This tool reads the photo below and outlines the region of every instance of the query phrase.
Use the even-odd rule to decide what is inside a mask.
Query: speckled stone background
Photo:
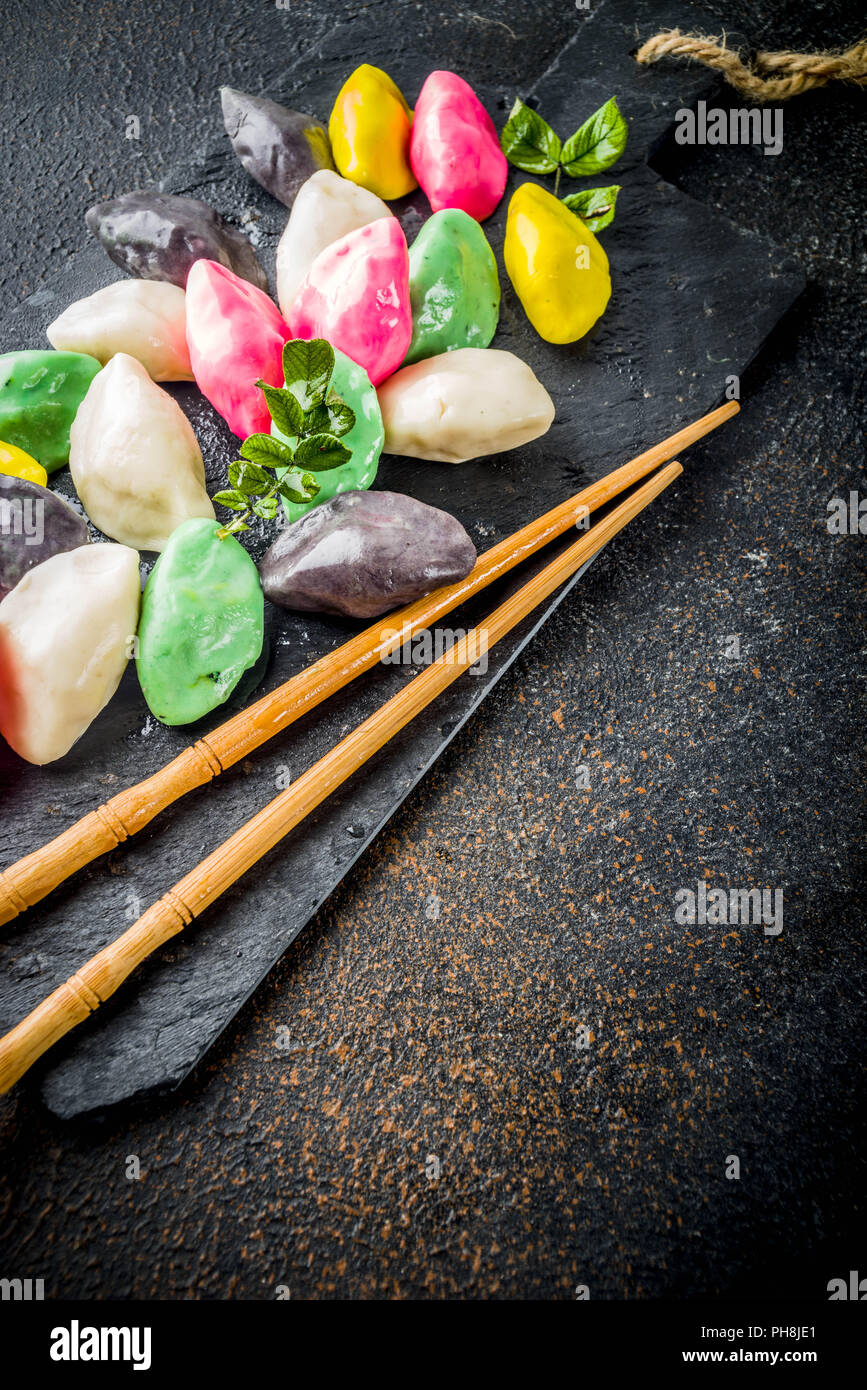
[[[598,1299],[792,1293],[822,1299],[828,1279],[864,1265],[863,1198],[863,625],[865,536],[827,534],[827,501],[867,487],[864,476],[864,95],[833,89],[787,106],[784,153],[774,160],[751,148],[662,149],[656,167],[689,193],[782,245],[808,271],[810,287],[743,382],[744,412],[726,431],[693,451],[676,496],[658,502],[652,564],[638,528],[610,547],[475,716],[181,1092],[173,1099],[76,1126],[49,1119],[26,1088],[0,1103],[2,1276],[44,1277],[49,1297],[270,1298],[284,1285],[294,1297],[569,1297],[580,1282]],[[145,4],[23,6],[4,30],[2,150],[2,307],[33,291],[82,239],[82,213],[96,195],[151,181],[213,122],[215,85],[264,86],[279,43],[302,55],[319,35],[341,22],[352,66],[352,15],[380,10],[396,65],[405,46],[426,46],[432,62],[492,79],[505,69],[538,71],[570,35],[577,20],[567,4],[306,6]],[[810,46],[857,37],[859,16],[852,6],[712,4],[698,8],[762,46]],[[676,925],[673,895],[703,877],[713,886],[784,889],[784,931]],[[141,141],[122,139],[128,113],[142,118]],[[741,1180],[725,1180],[727,1155],[740,1156]],[[141,1180],[127,1179],[129,1155],[140,1159]]]

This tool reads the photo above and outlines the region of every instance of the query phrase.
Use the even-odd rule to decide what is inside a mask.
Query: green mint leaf
[[[257,464],[243,460],[239,460],[231,464],[228,471],[229,482],[236,491],[246,496],[253,496],[268,490],[273,484],[274,480],[272,475]]]
[[[246,511],[249,505],[248,500],[243,494],[233,489],[219,492],[214,495],[213,501],[234,511]]]
[[[351,407],[333,392],[326,402],[307,413],[305,420],[306,430],[311,433],[329,433],[341,437],[353,429],[356,422],[356,416]]]
[[[302,440],[295,452],[295,464],[303,465],[316,472],[326,471],[339,466],[352,457],[351,452],[335,435],[328,433],[318,433]]]
[[[321,489],[312,474],[294,469],[286,473],[278,485],[278,493],[290,502],[301,503],[312,501]]]
[[[552,173],[557,169],[561,158],[561,141],[554,131],[535,110],[517,98],[500,138],[501,147],[509,162],[526,172],[541,174]]]
[[[285,343],[282,359],[286,388],[292,393],[304,412],[325,401],[334,366],[334,353],[330,344],[324,339],[305,340],[295,339]]]
[[[356,423],[356,414],[349,405],[339,397],[335,397],[327,402],[326,407],[329,413],[330,421],[330,432],[339,437],[343,436],[351,431]]]
[[[273,520],[276,514],[278,503],[277,497],[274,494],[266,498],[263,498],[253,504],[251,509],[256,516],[267,520]]]
[[[614,185],[606,187],[594,188],[570,194],[561,201],[583,221],[590,231],[597,233],[612,222],[614,218],[617,197],[621,186]]]
[[[290,466],[293,459],[293,450],[283,442],[269,435],[261,434],[253,434],[245,441],[239,451],[243,459],[267,467]]]
[[[304,413],[300,404],[293,394],[287,390],[276,388],[261,381],[256,384],[263,390],[270,415],[279,432],[291,438],[298,435],[303,427]]]
[[[564,145],[562,151],[562,163],[567,174],[571,177],[579,177],[597,174],[612,166],[622,155],[627,142],[628,126],[618,107],[616,97],[612,97],[589,118]]]

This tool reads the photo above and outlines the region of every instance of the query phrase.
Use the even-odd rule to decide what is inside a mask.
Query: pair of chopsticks
[[[670,462],[490,614],[484,625],[469,632],[305,772],[147,910],[137,922],[85,964],[0,1041],[0,1094],[10,1088],[44,1052],[109,998],[140,963],[195,919],[455,680],[589,560],[683,471],[679,462]],[[553,509],[482,555],[469,576],[387,616],[386,623],[371,626],[188,748],[154,776],[124,791],[0,875],[0,924],[10,921],[88,863],[138,832],[166,807],[232,766],[405,642],[527,558],[739,411],[738,402],[731,402],[696,421]]]

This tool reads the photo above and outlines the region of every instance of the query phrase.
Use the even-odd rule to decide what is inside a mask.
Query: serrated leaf
[[[341,437],[353,429],[356,422],[355,412],[343,399],[332,392],[325,403],[312,409],[305,417],[305,431],[312,433],[329,433]]]
[[[266,490],[272,486],[274,480],[271,474],[257,464],[244,460],[240,460],[231,464],[228,471],[229,482],[238,492],[246,496],[256,495]]]
[[[315,433],[330,432],[330,418],[326,404],[322,404],[312,408],[304,414],[304,433]]]
[[[583,221],[590,231],[597,233],[612,222],[614,218],[617,197],[621,186],[614,185],[581,191],[570,195],[562,199],[564,204]]]
[[[285,343],[282,359],[286,387],[294,396],[304,412],[322,403],[326,397],[334,366],[334,352],[330,344],[324,339],[309,340],[295,339]]]
[[[500,138],[501,147],[509,162],[526,172],[541,174],[552,173],[557,169],[561,158],[561,140],[541,115],[518,98],[515,102]]]
[[[261,499],[253,504],[252,509],[254,515],[263,519],[271,520],[275,517],[278,503],[275,495]]]
[[[291,470],[279,481],[278,492],[290,502],[301,503],[312,501],[321,489],[312,474],[301,472],[297,470]]]
[[[339,397],[333,402],[329,400],[326,407],[329,413],[331,424],[330,432],[338,437],[342,437],[351,431],[356,423],[356,415],[350,406]]]
[[[238,491],[233,489],[219,492],[215,494],[212,500],[217,503],[232,510],[239,511],[246,511],[249,505],[246,497]]]
[[[627,143],[628,126],[619,109],[616,97],[612,97],[587,120],[563,146],[561,160],[566,173],[571,177],[582,177],[596,174],[612,166],[622,155]]]
[[[269,435],[261,434],[254,434],[249,437],[241,447],[239,451],[243,459],[268,467],[283,466],[290,466],[294,457],[293,450],[283,442]]]
[[[303,427],[304,411],[296,398],[290,391],[261,382],[256,384],[263,390],[270,415],[278,430],[286,436],[296,437]]]
[[[330,470],[343,464],[352,456],[350,451],[335,435],[328,433],[318,433],[302,440],[295,452],[295,462],[310,469],[315,473]]]

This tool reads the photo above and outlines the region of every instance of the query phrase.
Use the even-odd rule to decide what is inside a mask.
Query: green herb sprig
[[[293,340],[284,345],[282,359],[285,387],[278,388],[258,380],[275,427],[287,440],[264,434],[250,435],[240,449],[241,458],[231,464],[228,471],[229,489],[216,493],[213,500],[240,514],[217,532],[221,538],[249,529],[248,518],[253,515],[270,521],[275,517],[280,496],[294,503],[312,502],[320,490],[315,474],[338,467],[351,459],[351,450],[340,441],[354,426],[357,418],[349,405],[335,392],[329,390],[335,362],[334,352],[327,340],[315,339],[309,341]]]
[[[569,139],[563,141],[539,113],[518,98],[501,135],[501,147],[509,162],[525,172],[544,175],[555,174],[554,194],[558,195],[561,175],[576,178],[595,175],[613,166],[625,151],[628,135],[628,126],[618,107],[616,97],[612,97],[590,116]],[[568,194],[562,201],[596,233],[613,220],[619,185]]]
[[[578,216],[594,234],[609,225],[614,219],[617,197],[620,190],[619,184],[609,186],[584,190],[568,195],[561,200],[567,208]]]

